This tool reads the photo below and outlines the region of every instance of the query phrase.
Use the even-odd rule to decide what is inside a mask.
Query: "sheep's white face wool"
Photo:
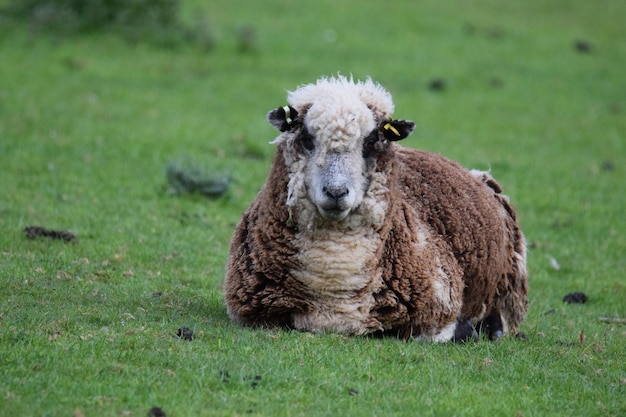
[[[321,216],[327,219],[336,220],[344,219],[350,212],[361,204],[369,183],[364,159],[361,152],[363,140],[376,126],[373,115],[369,109],[361,102],[348,97],[330,97],[322,103],[314,103],[307,113],[304,124],[307,130],[314,138],[313,148],[306,169],[305,179],[309,198],[317,208]]]
[[[336,228],[351,229],[368,224],[382,224],[386,207],[379,194],[385,190],[386,175],[375,172],[376,164],[375,158],[367,158],[363,150],[372,137],[378,138],[380,122],[390,120],[393,104],[390,94],[380,86],[371,81],[357,82],[340,76],[336,78],[323,78],[316,83],[303,86],[289,94],[288,102],[299,116],[299,126],[296,132],[283,135],[289,143],[285,155],[292,170],[290,178],[288,203],[299,215],[299,223],[307,228],[311,228],[322,223],[326,225],[332,224]],[[291,111],[287,107],[284,118],[291,120]],[[377,193],[376,199],[371,193]]]

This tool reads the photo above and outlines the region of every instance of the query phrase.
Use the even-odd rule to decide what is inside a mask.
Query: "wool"
[[[461,324],[516,333],[527,312],[527,277],[525,244],[514,209],[498,183],[486,172],[470,171],[440,155],[399,146],[395,141],[407,136],[413,128],[412,122],[391,120],[394,107],[389,93],[369,79],[364,82],[339,77],[320,79],[317,83],[303,86],[288,95],[289,111],[279,108],[267,116],[282,132],[274,142],[277,148],[266,182],[239,222],[231,242],[224,287],[228,315],[242,325],[291,328],[313,332],[336,332],[355,335],[376,334],[436,341],[454,340]],[[488,337],[500,337],[494,330]]]

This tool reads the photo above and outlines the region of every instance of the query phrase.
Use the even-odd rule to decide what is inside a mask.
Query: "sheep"
[[[254,201],[244,213],[231,239],[224,284],[224,296],[228,315],[234,322],[253,327],[284,328],[317,333],[333,332],[349,335],[377,335],[437,342],[476,340],[478,330],[494,341],[506,334],[516,334],[527,313],[527,277],[525,241],[516,219],[516,213],[501,188],[488,172],[469,170],[437,154],[400,146],[396,142],[409,136],[416,126],[412,121],[392,119],[394,106],[390,93],[370,78],[360,82],[340,75],[322,78],[288,93],[288,105],[271,110],[266,118],[281,134],[272,142],[277,146],[267,180]]]

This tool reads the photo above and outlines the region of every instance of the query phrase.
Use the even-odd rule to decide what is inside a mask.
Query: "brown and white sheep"
[[[288,94],[288,105],[269,112],[268,119],[281,133],[273,143],[278,146],[266,183],[241,220],[231,241],[224,288],[228,315],[237,322],[251,326],[282,327],[314,332],[336,332],[355,335],[376,333],[434,341],[464,340],[476,336],[475,328],[485,331],[492,340],[508,332],[515,334],[527,311],[527,277],[525,243],[512,207],[496,181],[488,173],[468,170],[440,155],[399,146],[395,142],[408,136],[413,130],[414,122],[392,119],[394,107],[390,93],[370,79],[360,82],[340,76],[321,79]]]

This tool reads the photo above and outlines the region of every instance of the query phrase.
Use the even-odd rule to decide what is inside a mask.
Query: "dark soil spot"
[[[193,340],[193,331],[190,329],[186,327],[181,327],[183,328],[179,328],[176,334],[177,336],[178,337],[184,340],[191,341]]]
[[[615,166],[613,162],[607,160],[602,163],[602,170],[605,171],[613,171],[615,170]]]
[[[565,303],[583,304],[587,302],[588,298],[584,293],[580,292],[572,292],[564,296],[563,301]]]
[[[72,233],[68,231],[60,231],[47,229],[43,227],[37,226],[30,226],[23,229],[29,239],[34,239],[37,237],[47,237],[52,239],[63,240],[69,242],[76,242],[76,236]]]
[[[576,50],[580,53],[591,53],[592,49],[592,46],[588,41],[584,40],[576,40],[574,44]]]
[[[436,78],[431,80],[428,84],[428,88],[433,91],[442,91],[446,88],[446,84],[447,84],[445,80],[441,78]]]
[[[154,407],[150,409],[148,413],[148,417],[166,417],[166,413],[159,407]]]
[[[489,85],[493,88],[499,88],[503,87],[504,83],[502,79],[497,77],[494,77],[489,80]]]

